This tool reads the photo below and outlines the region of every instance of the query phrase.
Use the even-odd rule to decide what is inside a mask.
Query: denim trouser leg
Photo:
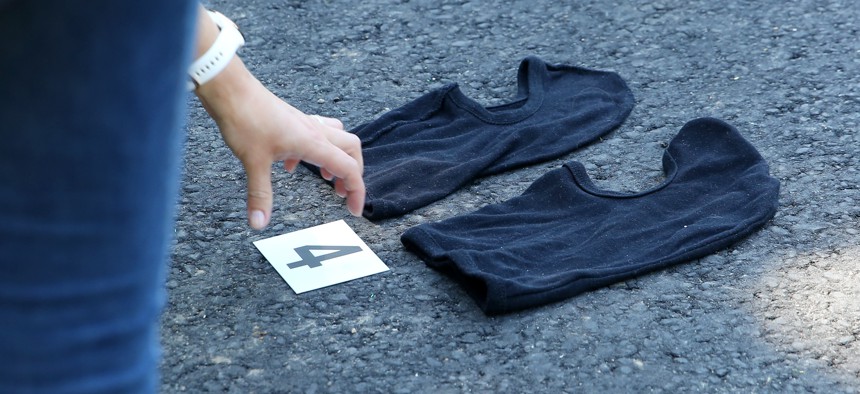
[[[184,71],[191,57],[196,2],[175,0],[137,1],[92,0],[17,1],[0,2],[0,392],[151,392],[157,389],[158,345],[158,319],[164,300],[163,283],[180,168],[181,127],[184,116]]]

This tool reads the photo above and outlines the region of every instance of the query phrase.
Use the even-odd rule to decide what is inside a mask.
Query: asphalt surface
[[[249,42],[241,54],[254,73],[273,91],[303,111],[341,118],[348,128],[366,122],[442,84],[456,81],[467,95],[486,105],[502,104],[514,96],[517,64],[529,54],[549,61],[618,72],[631,86],[638,103],[625,123],[601,141],[561,159],[477,181],[445,199],[400,218],[376,223],[350,217],[330,187],[303,168],[291,175],[275,168],[275,207],[271,228],[257,233],[246,228],[244,173],[195,99],[190,102],[186,161],[168,287],[170,296],[163,320],[163,392],[220,392],[812,392],[860,392],[860,196],[858,166],[860,110],[860,9],[853,0],[740,1],[686,0],[630,1],[477,1],[423,0],[305,1],[239,0],[210,2],[240,25]],[[662,180],[661,151],[685,122],[701,116],[719,117],[736,126],[770,163],[772,175],[781,181],[780,209],[770,224],[742,242],[708,257],[543,307],[496,317],[486,317],[460,287],[404,250],[398,238],[408,227],[465,213],[516,196],[541,175],[569,160],[582,161],[599,187],[622,191],[644,190]],[[297,296],[253,246],[253,241],[344,218],[392,271]]]

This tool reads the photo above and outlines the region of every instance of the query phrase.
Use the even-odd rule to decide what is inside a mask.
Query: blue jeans
[[[163,286],[178,183],[185,102],[185,71],[191,59],[196,2],[175,0],[135,1],[95,0],[12,1],[0,2],[0,392],[53,393],[78,392],[152,392],[158,390],[158,321],[166,298]]]

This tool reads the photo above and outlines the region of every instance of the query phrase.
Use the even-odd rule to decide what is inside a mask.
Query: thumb
[[[247,178],[248,194],[247,201],[248,217],[249,225],[256,230],[260,230],[266,227],[270,219],[272,204],[271,162],[260,161],[260,162],[247,163],[245,167]]]

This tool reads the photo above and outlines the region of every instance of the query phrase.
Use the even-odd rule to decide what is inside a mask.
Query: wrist
[[[232,118],[235,111],[242,107],[245,100],[251,96],[251,92],[259,87],[260,83],[247,69],[239,57],[234,57],[224,69],[216,76],[205,84],[198,87],[195,92],[205,109],[219,125]]]

